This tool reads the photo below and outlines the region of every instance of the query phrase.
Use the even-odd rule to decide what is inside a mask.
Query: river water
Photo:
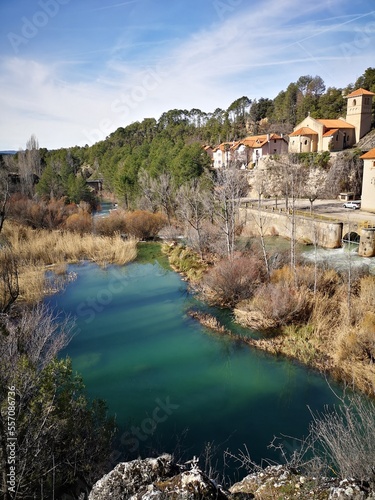
[[[371,274],[375,274],[375,258],[358,257],[358,245],[354,244],[349,245],[345,244],[342,248],[332,249],[317,248],[316,253],[312,246],[307,248],[305,251],[302,251],[302,256],[307,262],[312,263],[316,262],[320,265],[333,268],[339,271],[347,271],[350,265],[352,270],[365,270]]]
[[[77,279],[62,292],[45,300],[53,307],[76,317],[75,335],[64,353],[72,358],[73,368],[82,375],[90,397],[106,399],[111,414],[115,414],[120,430],[114,460],[123,460],[163,452],[175,453],[178,459],[189,459],[202,453],[207,442],[214,443],[217,448],[213,458],[220,462],[223,450],[228,449],[235,454],[246,445],[255,462],[265,458],[280,460],[280,455],[267,448],[274,436],[287,435],[283,440],[288,451],[299,445],[295,439],[306,435],[311,417],[309,410],[320,411],[326,405],[337,401],[326,380],[320,375],[288,360],[271,356],[209,331],[186,314],[191,305],[205,307],[187,292],[186,283],[163,262],[156,259],[150,262],[136,262],[124,267],[111,266],[103,269],[91,263],[70,266],[70,270],[77,273]],[[219,310],[220,315],[231,325],[228,313]],[[228,471],[233,477],[234,469],[230,466]]]

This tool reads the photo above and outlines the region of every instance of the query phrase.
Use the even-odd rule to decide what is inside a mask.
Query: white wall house
[[[361,209],[367,211],[375,213],[375,147],[368,152],[362,155],[361,157],[364,163],[363,178],[361,200]]]
[[[262,134],[264,135],[250,136],[238,141],[229,142],[225,142],[213,149],[213,164],[214,168],[223,168],[234,165],[239,168],[245,169],[254,164],[256,165],[259,159],[267,155],[280,154],[288,153],[288,142],[282,135],[274,134]]]

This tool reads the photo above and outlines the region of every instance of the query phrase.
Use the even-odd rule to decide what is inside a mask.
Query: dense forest
[[[0,157],[1,166],[13,172],[20,172],[23,193],[27,195],[35,193],[43,199],[59,199],[64,196],[68,202],[77,203],[82,200],[94,205],[96,201],[86,184],[87,179],[103,178],[105,192],[112,193],[125,208],[135,208],[135,204],[141,194],[139,178],[141,172],[146,172],[152,179],[168,172],[177,187],[188,181],[201,175],[210,164],[210,158],[202,148],[203,144],[214,146],[224,141],[236,140],[252,134],[277,132],[287,134],[310,112],[312,117],[337,118],[346,114],[346,102],[344,95],[359,87],[375,92],[375,68],[370,67],[353,83],[344,88],[326,87],[321,77],[306,75],[291,83],[273,99],[266,98],[252,99],[246,96],[238,98],[226,109],[217,108],[214,112],[205,112],[198,109],[185,110],[175,109],[164,112],[159,119],[148,118],[117,129],[104,140],[89,146],[69,148],[49,151],[39,147],[35,136],[28,142],[25,150],[12,157]],[[34,190],[33,175],[39,176],[39,181]]]

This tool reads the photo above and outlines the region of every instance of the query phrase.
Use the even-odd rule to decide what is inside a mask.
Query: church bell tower
[[[372,116],[372,99],[375,94],[362,88],[360,88],[352,92],[345,97],[347,100],[347,110],[346,121],[355,127],[356,143],[371,130]]]

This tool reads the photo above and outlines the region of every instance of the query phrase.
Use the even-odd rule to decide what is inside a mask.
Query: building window
[[[368,105],[370,100],[369,97],[365,97],[365,101],[364,99],[365,103],[366,104]]]
[[[373,161],[372,168],[375,168],[375,161]]]
[[[338,134],[337,134],[335,138],[336,142],[337,142],[339,137]]]
[[[353,99],[353,106],[356,106],[356,99]]]
[[[275,138],[274,141],[275,145],[277,141]]]
[[[304,144],[307,145],[308,141],[306,140],[305,139]]]

